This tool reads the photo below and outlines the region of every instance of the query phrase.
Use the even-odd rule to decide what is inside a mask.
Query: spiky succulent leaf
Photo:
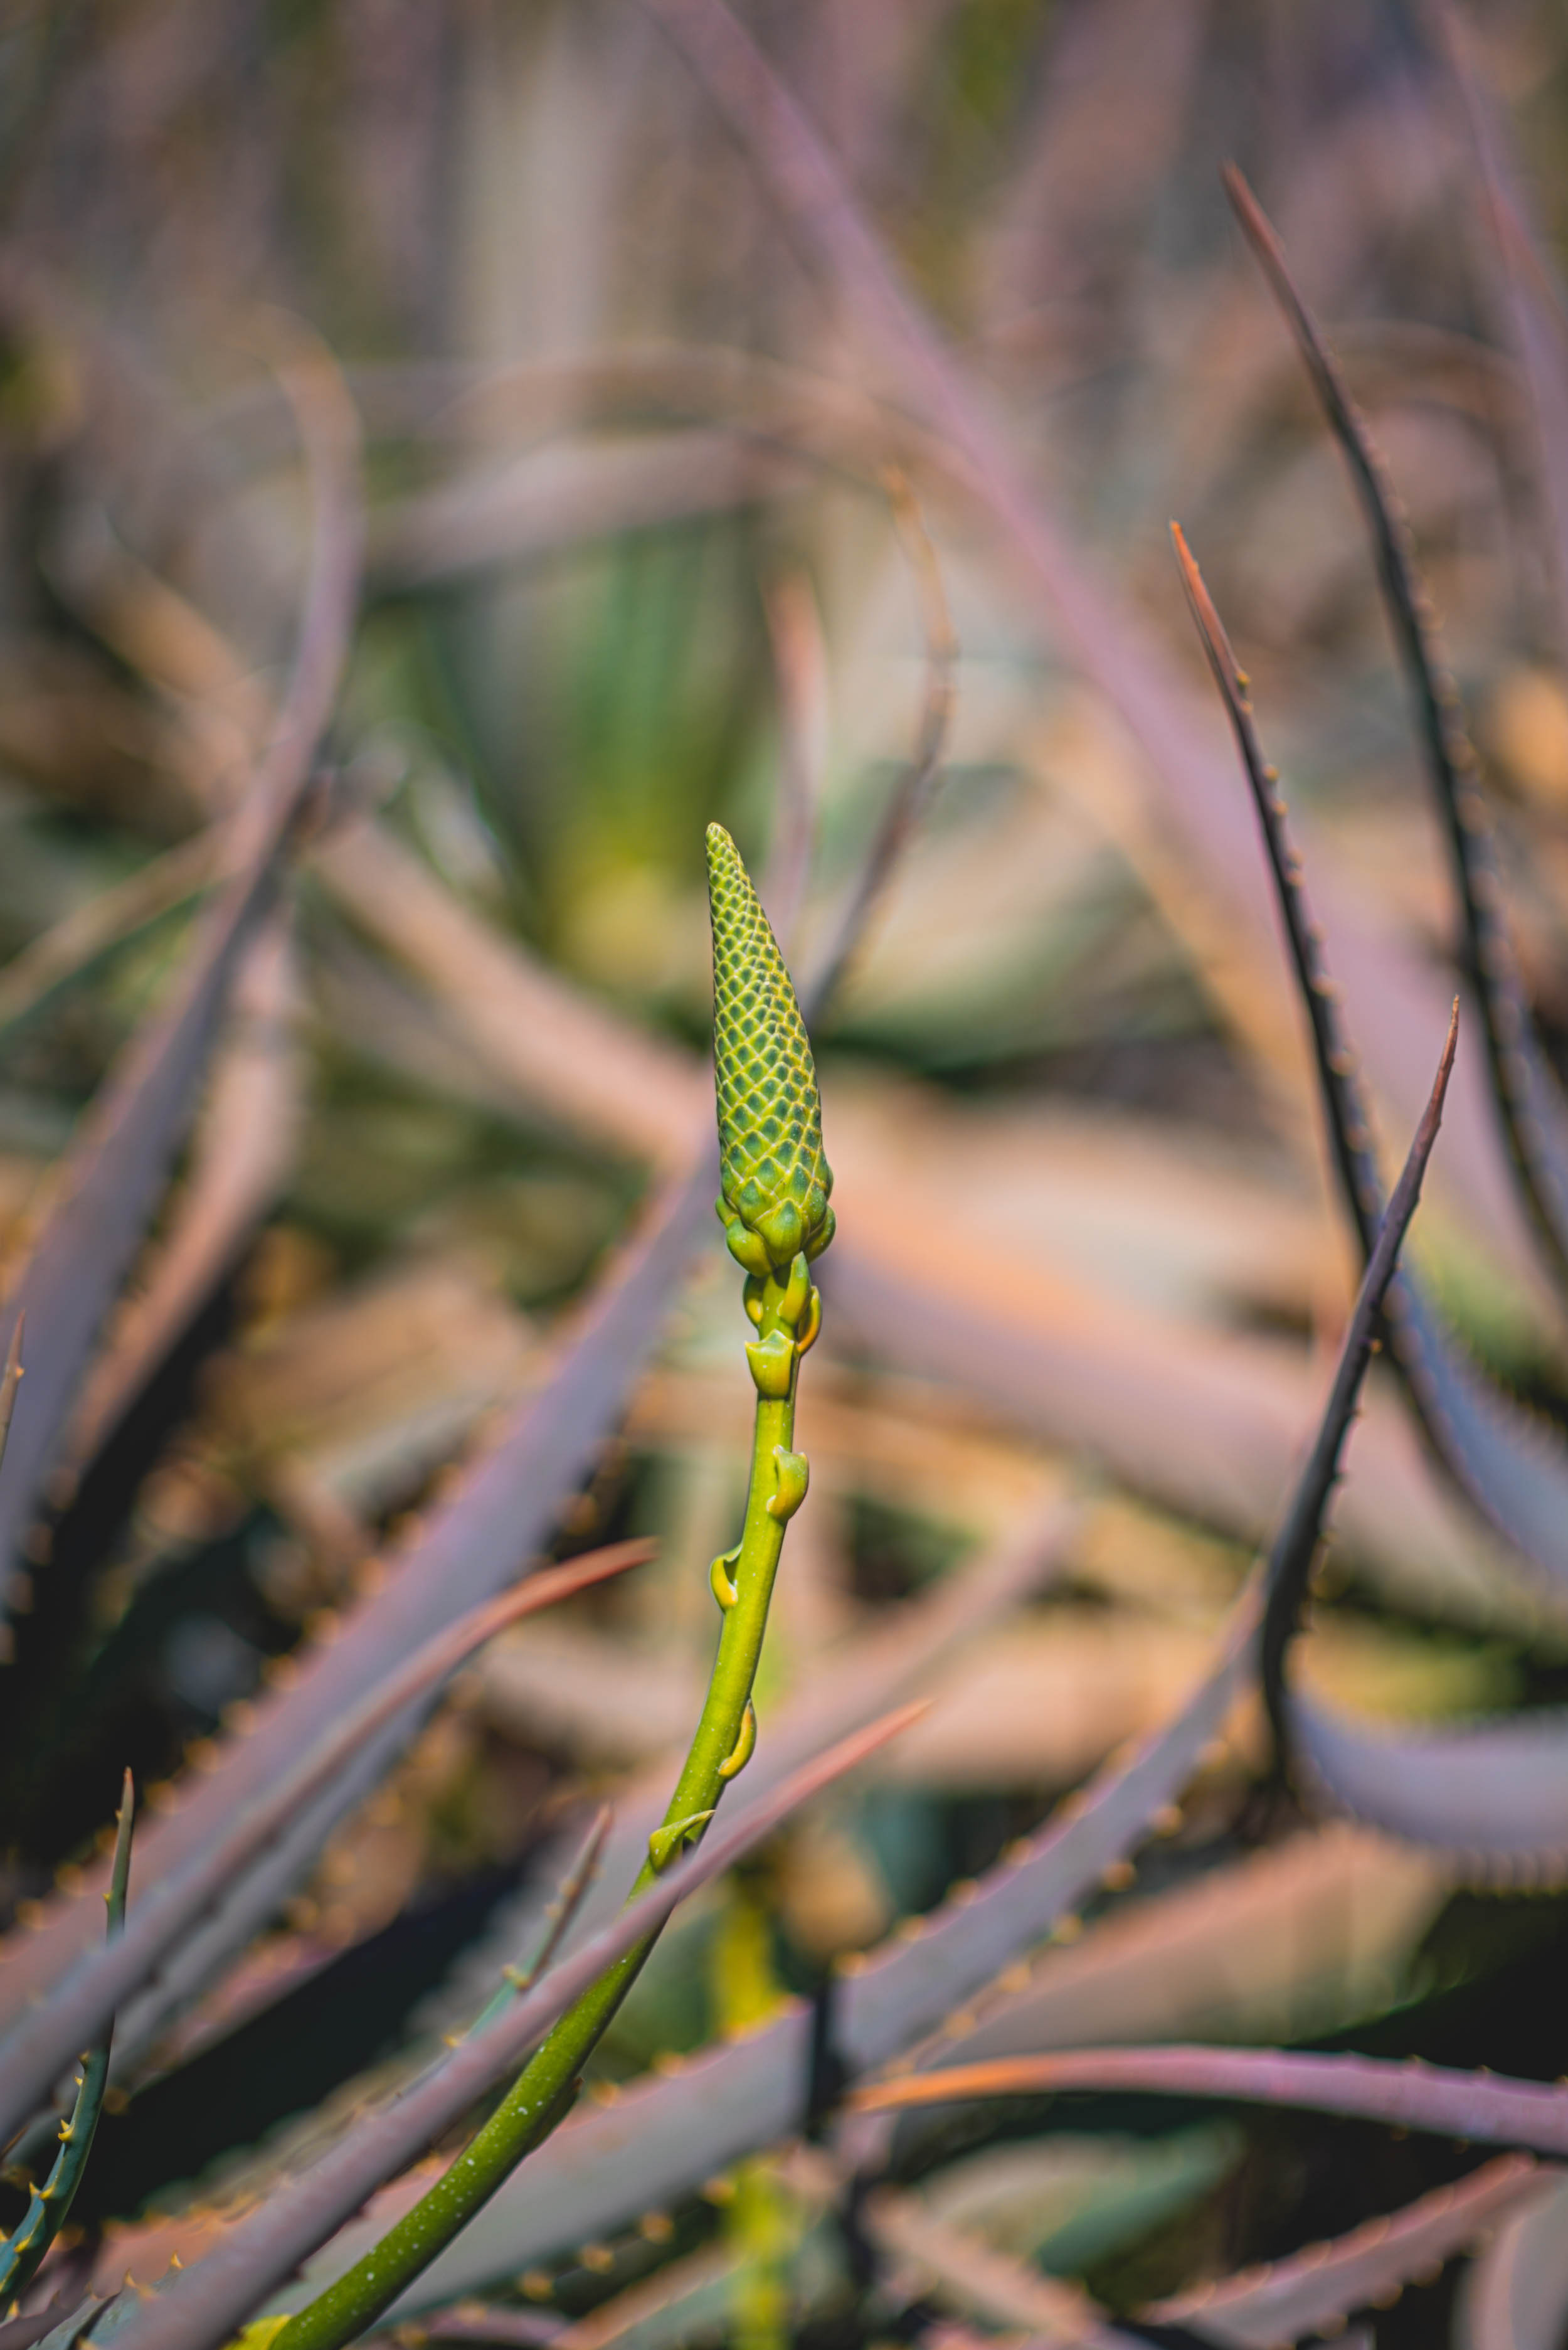
[[[813,1056],[788,972],[735,845],[722,827],[713,823],[707,832],[715,998],[714,1046],[718,1123],[722,1155],[720,1213],[731,1251],[750,1274],[784,1270],[799,1252],[816,1256],[833,1237],[834,1219],[827,1203],[833,1179],[823,1151],[819,1096]]]

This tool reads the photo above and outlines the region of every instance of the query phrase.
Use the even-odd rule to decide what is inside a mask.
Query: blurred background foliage
[[[213,847],[284,673],[307,553],[295,433],[265,356],[287,330],[318,335],[342,368],[369,441],[362,618],[301,863],[295,921],[254,957],[185,1175],[216,1156],[249,1205],[57,1529],[54,1570],[17,1633],[26,1679],[0,1735],[6,1849],[0,1885],[23,1921],[111,1810],[126,1763],[171,1778],[286,1666],[354,1568],[437,1492],[488,1416],[545,1374],[651,1184],[680,1164],[702,1105],[709,1003],[701,835],[718,817],[760,866],[807,783],[819,817],[795,955],[807,958],[911,752],[930,686],[930,584],[888,465],[910,482],[960,640],[953,727],[929,816],[817,1039],[842,1228],[893,1270],[917,1211],[955,1220],[966,1274],[1057,1347],[1061,1367],[1027,1396],[964,1387],[881,1332],[827,1272],[828,1329],[805,1401],[813,1498],[793,1538],[763,1697],[955,1573],[1054,1483],[1085,1496],[1070,1561],[1049,1592],[954,1647],[934,1710],[866,1789],[818,1808],[738,1889],[695,1905],[606,2045],[607,2074],[702,2043],[726,2018],[713,1949],[750,1933],[763,2006],[985,1866],[1191,1684],[1281,1492],[1352,1293],[1283,970],[1169,814],[1107,702],[1021,601],[1005,549],[929,462],[902,386],[821,296],[710,101],[655,25],[611,0],[61,0],[0,19],[0,1210],[16,1241],[43,1177],[191,938]],[[1193,685],[1164,527],[1179,512],[1227,614],[1292,795],[1345,899],[1430,975],[1436,1003],[1455,920],[1373,577],[1343,478],[1217,177],[1234,157],[1279,221],[1403,491],[1487,761],[1516,939],[1552,1050],[1568,1040],[1568,708],[1562,629],[1495,256],[1440,39],[1397,0],[759,0],[744,11],[1033,475]],[[394,1778],[106,2127],[79,2217],[89,2230],[186,2197],[404,2043],[425,1999],[583,1799],[658,1766],[683,1733],[711,1632],[703,1565],[734,1520],[748,1394],[729,1268],[695,1272],[627,1423],[561,1531],[564,1552],[630,1530],[663,1538],[654,1565],[486,1652]],[[1123,1962],[1121,2033],[1352,2043],[1552,2077],[1568,2060],[1555,1895],[1454,1896],[1422,1856],[1303,1823],[1250,1710],[1140,1877],[1142,1897],[1237,1884],[1247,1856],[1295,1856],[1276,1889],[1185,1932],[1147,1918]],[[909,2158],[929,2213],[1118,2307],[1337,2230],[1462,2167],[1366,2126],[1103,2103],[1071,2134],[985,2114],[986,2146],[929,2129]],[[1354,1456],[1306,1671],[1331,1693],[1402,1720],[1538,1705],[1562,1694],[1568,1612],[1518,1578],[1417,1458],[1386,1394]],[[1420,1257],[1478,1353],[1544,1413],[1568,1399],[1562,1325],[1447,1137],[1419,1232]],[[674,2250],[741,2228],[752,2296],[663,2337],[775,2339],[784,2275],[801,2327],[849,2338],[813,2262],[809,2203],[786,2178],[676,2214]],[[1477,12],[1543,222],[1565,234],[1568,23],[1525,0]],[[577,2313],[627,2282],[618,2253],[527,2280],[531,2308]],[[1204,1366],[1215,1402],[1201,1452],[1173,1464],[1160,1393]],[[1376,2321],[1379,2343],[1432,2341],[1454,2268]],[[1440,1028],[1407,1022],[1405,1060],[1423,1089]]]

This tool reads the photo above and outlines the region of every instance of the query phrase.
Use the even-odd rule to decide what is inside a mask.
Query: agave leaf
[[[131,1926],[102,1951],[80,1963],[0,2046],[0,2137],[10,2137],[77,2046],[101,2032],[118,2009],[139,1990],[232,1880],[254,1864],[359,1750],[374,1742],[385,1724],[430,1694],[475,1648],[508,1624],[649,1557],[653,1545],[640,1540],[619,1544],[533,1577],[502,1597],[477,1609],[421,1648],[234,1817],[224,1835],[209,1843],[182,1868],[161,1878],[140,1902]]]
[[[1054,2095],[1080,2091],[1186,2095],[1293,2107],[1560,2155],[1568,2151],[1568,2090],[1499,2075],[1359,2057],[1185,2046],[1084,2050],[1005,2059],[898,2078],[854,2091],[852,2108],[884,2112],[979,2097]]]
[[[541,2350],[567,2335],[567,2323],[548,2314],[511,2306],[464,2304],[432,2317],[427,2328],[427,2339],[441,2341],[469,2341],[504,2345],[517,2345],[517,2350]],[[670,2338],[680,2337],[680,2316],[678,2309],[672,2313],[672,2333]],[[389,2338],[384,2335],[366,2336],[366,2340],[384,2343]],[[722,2312],[722,2300],[714,2304]]]
[[[1314,1372],[1298,1349],[1241,1333],[1209,1334],[1053,1274],[1044,1278],[966,1235],[946,1247],[915,1297],[905,1275],[905,1241],[915,1233],[922,1195],[888,1197],[875,1232],[856,1212],[864,1184],[846,1168],[841,1232],[823,1276],[835,1317],[874,1358],[979,1399],[1002,1426],[1024,1430],[1100,1461],[1118,1482],[1169,1509],[1254,1544],[1265,1536],[1315,1406]],[[1397,1392],[1369,1397],[1357,1437],[1357,1474],[1338,1500],[1340,1534],[1384,1590],[1404,1606],[1484,1627],[1506,1609],[1511,1620],[1532,1621],[1540,1607],[1541,1577],[1519,1568],[1515,1551],[1476,1528],[1472,1510],[1433,1467]]]
[[[559,2014],[619,1956],[660,1926],[682,1899],[727,1868],[810,1798],[863,1761],[912,1720],[919,1709],[904,1709],[828,1751],[672,1866],[584,1948],[459,2045],[387,2108],[363,2117],[311,2168],[230,2230],[206,2259],[173,2277],[152,2302],[142,2304],[117,2339],[130,2350],[216,2350],[232,2330],[388,2178],[470,2111],[474,2100],[508,2074]]]
[[[1462,2350],[1558,2350],[1568,2304],[1568,2179],[1557,2172],[1545,2172],[1533,2193],[1504,2220],[1490,2245],[1475,2262],[1461,2293],[1456,2338]]]
[[[1390,1349],[1433,1451],[1462,1492],[1520,1553],[1556,1582],[1568,1582],[1568,1452],[1543,1422],[1533,1420],[1492,1388],[1465,1358],[1411,1276],[1403,1273],[1386,1302]],[[1302,998],[1308,1014],[1335,1170],[1365,1253],[1372,1249],[1383,1215],[1383,1193],[1350,1047],[1306,902],[1274,773],[1259,745],[1244,681],[1220,621],[1179,530],[1174,534],[1184,582],[1213,675],[1224,701],[1258,812]]]
[[[1272,2350],[1272,2345],[1324,2332],[1357,2308],[1385,2305],[1407,2282],[1469,2246],[1501,2218],[1539,2195],[1542,2169],[1529,2156],[1511,2155],[1488,2162],[1459,2182],[1437,2189],[1397,2213],[1373,2219],[1333,2241],[1151,2304],[1138,2314],[1148,2324],[1184,2326],[1224,2350]],[[1530,2350],[1524,2339],[1510,2334],[1511,2350]]]
[[[57,1175],[51,1211],[8,1294],[4,1315],[10,1330],[26,1313],[33,1325],[32,1358],[13,1429],[9,1475],[0,1486],[0,1574],[15,1559],[49,1468],[57,1461],[94,1341],[131,1262],[193,1107],[202,1072],[241,955],[275,890],[279,856],[311,773],[317,743],[329,718],[352,625],[358,571],[358,443],[353,412],[334,372],[321,360],[293,370],[317,499],[316,542],[290,691],[236,825],[235,868],[202,923],[173,1001],[152,1020],[116,1066]],[[18,1596],[13,1583],[0,1593],[0,1611]]]
[[[1427,771],[1449,850],[1452,877],[1463,916],[1464,972],[1480,1009],[1492,1092],[1512,1167],[1546,1256],[1560,1284],[1568,1290],[1568,1104],[1539,1046],[1503,913],[1502,883],[1475,754],[1468,737],[1454,681],[1443,660],[1430,603],[1417,572],[1414,546],[1381,454],[1345,384],[1337,361],[1293,279],[1282,246],[1240,172],[1232,164],[1222,174],[1231,203],[1296,339],[1324,411],[1346,462],[1375,550],[1380,587],[1417,719]]]
[[[532,1988],[535,1981],[553,1963],[580,1914],[586,1898],[601,1867],[612,1815],[610,1807],[602,1805],[545,1911],[544,1929],[534,1953],[524,1966],[504,1968],[503,1983],[476,2018],[472,2028],[480,2032],[519,1994]]]

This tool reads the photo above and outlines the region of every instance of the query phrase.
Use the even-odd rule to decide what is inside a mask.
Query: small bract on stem
[[[819,1096],[813,1058],[790,977],[742,862],[728,833],[714,824],[707,837],[715,983],[715,1079],[722,1164],[720,1214],[730,1251],[746,1273],[743,1309],[755,1334],[744,1349],[756,1396],[751,1473],[741,1540],[710,1566],[710,1584],[722,1614],[719,1641],[701,1715],[675,1788],[631,1892],[639,1892],[702,1836],[725,1789],[751,1759],[757,1734],[753,1691],[786,1525],[806,1494],[809,1464],[793,1445],[799,1364],[820,1332],[821,1303],[809,1265],[833,1238],[832,1175],[823,1152]],[[612,1964],[556,2024],[499,2106],[438,2182],[366,2255],[299,2313],[255,2321],[242,2337],[247,2350],[336,2350],[361,2334],[398,2299],[526,2156],[548,2137],[576,2100],[582,2070],[648,1958],[652,1935]]]

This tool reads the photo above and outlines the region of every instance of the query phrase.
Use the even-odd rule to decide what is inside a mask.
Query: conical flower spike
[[[823,1153],[819,1094],[811,1050],[788,972],[738,851],[726,830],[714,823],[707,831],[715,997],[714,1045],[718,1122],[722,1156],[722,1196],[717,1205],[731,1252],[750,1274],[784,1273],[799,1252],[815,1257],[831,1241],[835,1220],[827,1202],[833,1178]]]

